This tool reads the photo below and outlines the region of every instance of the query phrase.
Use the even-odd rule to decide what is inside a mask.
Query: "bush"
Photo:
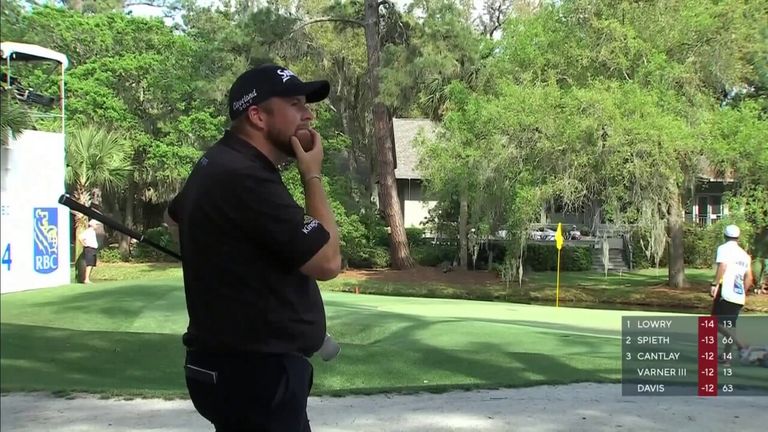
[[[530,268],[534,271],[557,271],[557,258],[558,250],[554,244],[545,244],[531,243],[526,245],[526,252],[524,258],[524,265]],[[561,253],[561,271],[587,271],[592,269],[592,255],[589,247],[578,247],[564,246]]]
[[[592,269],[593,261],[593,256],[589,247],[564,247],[561,257],[561,267],[566,271],[588,271]]]
[[[390,257],[388,249],[381,247],[368,247],[364,248],[356,249],[355,253],[346,257],[347,263],[348,266],[354,268],[385,268],[390,266]]]
[[[685,265],[694,268],[705,268],[713,266],[716,251],[718,246],[722,241],[722,235],[713,235],[715,232],[714,226],[705,227],[701,227],[695,224],[686,224],[684,228],[684,259]]]
[[[98,255],[98,261],[106,263],[114,263],[123,261],[122,257],[118,248],[114,247],[109,247],[99,250]]]
[[[428,244],[427,240],[424,235],[425,235],[424,229],[415,227],[408,227],[410,228],[405,228],[407,240],[411,248],[422,246]]]
[[[436,245],[424,244],[411,248],[411,253],[416,263],[422,266],[436,266],[446,261],[453,262],[457,255],[457,248],[449,245]]]
[[[389,257],[388,246],[379,245],[378,238],[382,232],[386,235],[386,231],[380,221],[374,218],[355,215],[348,215],[344,209],[340,207],[335,210],[342,243],[341,248],[342,255],[346,266],[354,268],[383,268],[389,266]]]
[[[390,239],[389,234],[386,228],[383,224],[378,224],[372,225],[369,229],[371,240],[372,245],[377,247],[390,248]]]
[[[159,251],[148,245],[139,242],[132,251],[132,259],[139,262],[148,262],[175,261],[175,259]],[[163,227],[148,229],[144,235],[146,239],[173,251],[178,251],[178,246],[167,229]]]
[[[409,227],[405,229],[406,236],[408,243],[411,248],[424,245],[428,243],[427,239],[424,237],[425,233],[424,229],[415,227]],[[388,248],[390,247],[390,235],[385,226],[377,224],[372,230],[373,236],[372,237],[373,242],[376,246]]]
[[[479,250],[476,262],[476,270],[488,270],[488,261],[489,249],[493,253],[492,257],[491,270],[493,270],[497,264],[504,266],[507,248],[505,244],[498,242],[493,242],[493,243],[482,245]],[[470,251],[469,256],[470,269],[472,264],[471,257],[471,253]]]

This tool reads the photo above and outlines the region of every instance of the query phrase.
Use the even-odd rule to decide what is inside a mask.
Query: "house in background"
[[[429,135],[434,134],[438,126],[428,119],[411,119],[393,118],[395,176],[404,224],[405,228],[412,227],[423,228],[425,221],[429,215],[429,211],[436,205],[437,201],[427,200],[424,194],[424,184],[423,177],[418,171],[418,154],[414,147],[415,141],[420,132]],[[378,200],[378,194],[374,193],[374,199]]]
[[[686,211],[685,218],[686,222],[694,222],[700,225],[709,225],[715,223],[728,214],[728,208],[724,196],[728,192],[730,192],[733,188],[734,181],[726,176],[719,175],[715,170],[708,166],[702,168],[701,173],[697,176],[697,180],[695,186],[685,207]]]
[[[684,203],[685,213],[685,221],[696,223],[703,226],[714,224],[728,214],[728,208],[724,195],[732,190],[734,181],[730,178],[719,175],[705,164],[700,170],[701,174],[697,175],[694,187],[690,190],[686,191]],[[541,210],[540,225],[563,223],[567,225],[576,225],[582,229],[590,227],[594,230],[607,229],[601,213],[601,203],[596,199],[575,211],[567,212],[559,202],[555,201]]]
[[[418,170],[418,155],[414,145],[416,137],[422,132],[432,136],[438,128],[437,124],[427,119],[419,118],[414,119],[396,118],[393,121],[395,174],[403,218],[405,227],[422,227],[430,209],[436,205],[437,201],[425,199],[423,177]],[[732,189],[733,181],[726,176],[720,175],[713,169],[704,163],[693,190],[689,191],[685,206],[685,220],[703,225],[712,225],[729,213],[723,195]],[[601,231],[609,228],[602,219],[600,201],[595,200],[577,210],[568,212],[556,202],[551,203],[541,210],[540,226],[561,223],[565,225],[576,225],[580,228]]]

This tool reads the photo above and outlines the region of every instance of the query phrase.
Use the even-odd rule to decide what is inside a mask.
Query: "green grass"
[[[623,274],[611,273],[606,276],[599,272],[561,272],[560,305],[566,306],[634,310],[651,310],[671,312],[681,311],[693,313],[702,313],[710,310],[712,300],[709,294],[709,283],[713,275],[710,269],[686,269],[686,280],[689,286],[683,289],[666,289],[667,268],[641,270]],[[393,281],[376,277],[363,280],[343,274],[337,279],[320,284],[325,291],[354,292],[357,287],[362,293],[399,296],[512,302],[517,303],[554,305],[557,294],[555,286],[556,274],[552,272],[528,272],[522,288],[514,284],[507,287],[501,282],[483,286],[468,286],[459,284],[430,282],[417,284]],[[151,280],[165,278],[182,278],[182,271],[178,263],[149,263],[137,264],[115,263],[101,263],[94,272],[94,281],[114,281]],[[750,312],[768,313],[768,296],[750,296],[743,311]]]
[[[585,381],[608,382],[619,380],[618,312],[572,310],[508,304],[325,293],[330,330],[344,347],[340,358],[332,363],[316,362],[315,394],[375,393],[382,391],[438,391],[455,388],[514,386]],[[86,286],[80,284],[2,296],[0,386],[3,392],[41,390],[60,393],[84,391],[119,396],[181,397],[186,394],[182,373],[183,349],[179,338],[187,323],[181,284],[176,278],[136,282],[109,282]]]
[[[151,279],[182,278],[182,271],[181,266],[177,263],[143,263],[139,264],[129,263],[107,263],[99,262],[93,273],[92,280],[97,281],[142,280]],[[75,283],[76,274],[73,266],[71,272],[71,282]]]
[[[712,273],[706,270],[690,269],[685,272],[689,286],[682,289],[671,289],[666,286],[666,269],[660,269],[658,276],[655,270],[647,270],[619,275],[611,274],[606,278],[601,272],[562,272],[559,301],[562,306],[621,309],[630,310],[683,311],[693,313],[702,313],[710,310],[712,302],[709,292],[709,281]],[[512,302],[517,303],[554,305],[558,295],[555,282],[557,275],[553,272],[528,273],[522,287],[514,283],[507,287],[501,282],[479,286],[469,286],[447,282],[434,282],[417,284],[387,280],[376,276],[364,280],[344,276],[322,284],[323,289],[331,291],[354,292],[356,288],[362,293],[383,295]],[[750,296],[744,310],[746,312],[768,312],[768,296]],[[449,275],[445,281],[451,281]]]
[[[513,387],[580,382],[620,382],[620,318],[625,311],[558,308],[509,303],[350,294],[325,290],[324,294],[329,330],[343,346],[339,359],[328,364],[313,358],[316,369],[314,395],[370,394],[385,391],[405,392],[479,388]],[[187,397],[182,370],[184,350],[180,340],[187,321],[183,290],[177,266],[100,266],[98,278],[130,279],[101,282],[91,285],[75,285],[3,295],[0,304],[0,391],[47,391],[64,395],[74,392],[98,393],[113,397]],[[633,312],[629,314],[662,315],[658,313]]]
[[[643,269],[621,274],[610,272],[607,277],[602,272],[561,272],[561,284],[567,286],[578,286],[598,288],[607,286],[617,288],[631,288],[656,286],[667,282],[667,268],[657,269]],[[708,284],[714,276],[712,270],[704,269],[686,269],[685,274],[688,283],[696,285]],[[534,272],[527,275],[528,283],[535,285],[551,285],[556,276],[554,272]]]

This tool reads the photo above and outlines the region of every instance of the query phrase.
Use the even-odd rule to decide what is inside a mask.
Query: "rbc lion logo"
[[[53,272],[58,269],[58,212],[57,208],[33,208],[34,220],[33,224],[34,228],[34,270],[39,273],[45,274]]]

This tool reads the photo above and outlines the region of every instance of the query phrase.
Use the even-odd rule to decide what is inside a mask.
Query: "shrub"
[[[424,244],[411,248],[411,252],[412,256],[417,263],[422,266],[436,266],[447,261],[451,262],[457,257],[457,251],[456,247],[448,245],[436,245]]]
[[[526,252],[524,258],[524,265],[530,268],[534,271],[556,271],[558,250],[554,244],[547,244],[531,243],[526,245]],[[564,246],[561,253],[561,271],[587,271],[592,269],[592,255],[589,247],[578,247]]]
[[[415,227],[408,227],[410,228],[405,228],[407,240],[411,248],[427,245],[427,240],[424,235],[425,235],[424,229]]]
[[[146,244],[138,243],[132,251],[132,259],[139,262],[149,262],[174,261],[175,259],[165,254]],[[157,244],[173,251],[178,251],[178,246],[167,229],[163,227],[157,227],[147,230],[144,234],[145,238]]]
[[[562,251],[561,260],[561,268],[565,271],[588,271],[592,269],[593,261],[593,256],[589,247],[564,247]]]
[[[695,224],[686,224],[684,228],[684,261],[686,266],[697,268],[705,268],[713,265],[715,255],[718,244],[718,239],[713,236],[714,230],[712,226],[708,227],[701,227]]]
[[[476,262],[476,270],[488,270],[488,262],[489,248],[492,253],[491,271],[498,265],[503,266],[505,262],[506,252],[507,248],[505,244],[498,242],[494,242],[489,244],[486,244],[480,247]],[[471,253],[470,253],[469,261],[471,269]]]
[[[118,248],[114,247],[107,247],[99,250],[98,255],[98,261],[106,263],[114,263],[123,261],[122,257]]]
[[[346,257],[347,263],[348,266],[354,268],[385,268],[390,266],[390,257],[388,249],[381,247],[365,247],[355,251],[355,254]]]
[[[381,268],[388,267],[390,262],[388,246],[382,245],[378,240],[382,232],[386,236],[386,231],[381,221],[376,218],[347,214],[342,207],[335,209],[342,243],[341,248],[342,255],[346,266],[354,268]]]

